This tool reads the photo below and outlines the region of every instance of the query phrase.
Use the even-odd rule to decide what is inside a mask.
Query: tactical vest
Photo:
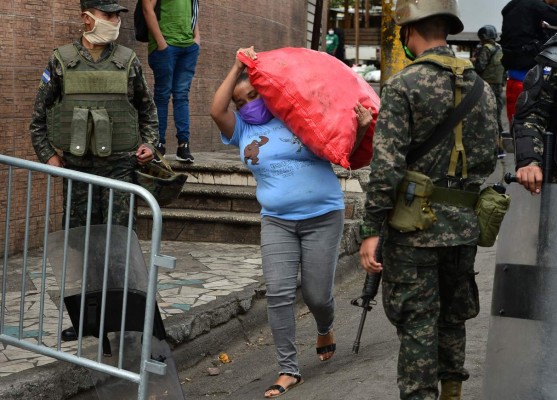
[[[105,60],[99,63],[92,63],[81,56],[73,43],[56,49],[54,54],[62,66],[62,100],[47,111],[47,136],[53,146],[78,156],[89,154],[104,158],[115,152],[133,151],[140,145],[140,139],[137,109],[128,101],[128,76],[135,53],[126,47],[115,45],[111,55]]]
[[[485,46],[487,46],[491,54],[490,59],[481,77],[488,83],[493,84],[502,84],[503,81],[504,69],[503,65],[501,63],[503,53],[500,47],[493,44],[489,43]]]

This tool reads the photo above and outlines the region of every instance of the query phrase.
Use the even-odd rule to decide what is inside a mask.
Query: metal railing
[[[51,199],[57,177],[67,179],[66,209],[70,210],[72,191],[72,182],[88,183],[89,195],[87,212],[89,217],[92,204],[91,197],[92,189],[96,186],[108,189],[110,194],[108,216],[112,213],[114,190],[129,194],[130,208],[126,247],[125,251],[126,269],[121,321],[120,337],[124,337],[127,306],[126,301],[130,259],[129,250],[131,245],[136,197],[140,197],[152,210],[152,226],[149,258],[147,262],[144,321],[142,334],[144,338],[152,338],[156,303],[157,277],[159,267],[174,269],[176,258],[159,255],[161,238],[162,220],[161,210],[156,200],[146,189],[134,184],[21,159],[0,155],[0,164],[8,167],[2,171],[7,180],[4,186],[5,202],[5,220],[3,257],[1,272],[0,342],[33,352],[77,365],[138,384],[137,400],[145,400],[148,395],[149,374],[166,375],[166,364],[152,359],[152,340],[142,340],[139,372],[124,368],[122,362],[123,340],[120,344],[120,355],[117,366],[103,362],[103,339],[106,335],[104,324],[107,304],[106,295],[111,236],[114,229],[109,219],[106,225],[106,243],[107,249],[104,264],[104,277],[98,336],[98,349],[96,357],[88,358],[83,355],[82,348],[92,343],[82,340],[84,324],[87,262],[84,258],[84,272],[80,290],[81,296],[77,351],[68,351],[62,348],[61,337],[63,325],[69,321],[64,305],[66,282],[68,247],[70,231],[70,212],[67,212],[63,222],[65,227],[62,254],[61,276],[58,281],[59,300],[56,315],[47,316],[47,305],[51,307],[53,289],[57,285],[52,285],[52,267],[49,252],[49,240],[51,236]],[[42,259],[39,271],[30,271],[28,259],[30,238],[32,233],[31,218],[32,210],[36,209],[38,195],[44,193],[45,212],[42,239]],[[25,222],[23,238],[23,254],[21,265],[10,264],[10,235],[12,231],[11,221],[21,217]],[[18,178],[23,174],[27,173],[24,215],[15,215],[22,205],[13,203],[14,189],[22,179],[15,179],[16,173]],[[8,283],[11,289],[20,286],[19,310],[12,313],[7,305],[7,297]],[[38,320],[36,341],[29,341],[29,334],[24,334],[26,319],[31,311]],[[89,252],[90,217],[85,228],[85,253]],[[27,289],[29,272],[34,274],[36,285],[32,293]],[[7,280],[14,275],[14,271],[21,275],[21,285]],[[43,182],[46,175],[46,187],[34,191],[34,182]],[[25,300],[32,296],[33,302],[38,299],[39,306],[30,308]],[[47,332],[47,327],[56,325],[56,332]],[[56,335],[55,345],[50,336]],[[47,336],[51,345],[44,342]],[[54,325],[52,318],[57,318]]]

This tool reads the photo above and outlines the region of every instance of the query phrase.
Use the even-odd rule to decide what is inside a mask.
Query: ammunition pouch
[[[61,136],[59,135],[53,135],[51,141],[55,147],[68,151],[77,156],[84,156],[89,150],[89,146],[91,129],[89,126],[89,108],[74,107],[71,123],[71,134],[69,146],[70,147],[64,148]]]
[[[431,207],[429,198],[432,194],[434,190],[434,185],[429,177],[417,171],[407,171],[401,183],[398,188],[395,205],[387,221],[391,227],[401,232],[412,232],[418,230],[424,230],[430,227],[436,221],[436,217]]]
[[[54,130],[50,128],[48,137],[51,143],[57,148],[77,156],[83,156],[90,153],[98,157],[106,157],[111,155],[113,150],[113,132],[112,121],[106,109],[104,108],[92,108],[80,106],[75,106],[71,115],[70,130],[70,135],[64,135],[64,129]],[[138,146],[138,136],[132,136],[124,137],[126,140],[123,146],[117,146],[117,151],[134,151]]]
[[[478,246],[485,247],[490,247],[494,244],[500,229],[504,217],[510,206],[510,196],[508,195],[497,192],[493,187],[489,186],[482,190],[479,196],[478,202],[475,206],[475,214],[477,215],[480,231],[480,237],[478,242]]]

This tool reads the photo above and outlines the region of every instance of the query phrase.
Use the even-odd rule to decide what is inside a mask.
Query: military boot
[[[462,382],[460,381],[441,381],[441,394],[438,400],[461,400],[461,396]]]

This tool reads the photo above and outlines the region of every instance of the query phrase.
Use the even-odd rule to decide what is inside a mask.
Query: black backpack
[[[134,13],[134,25],[135,37],[137,41],[144,42],[149,42],[149,32],[142,9],[142,0],[138,0],[136,6]],[[158,0],[155,6],[155,12],[158,20],[160,20],[161,14],[161,4],[162,0]]]

